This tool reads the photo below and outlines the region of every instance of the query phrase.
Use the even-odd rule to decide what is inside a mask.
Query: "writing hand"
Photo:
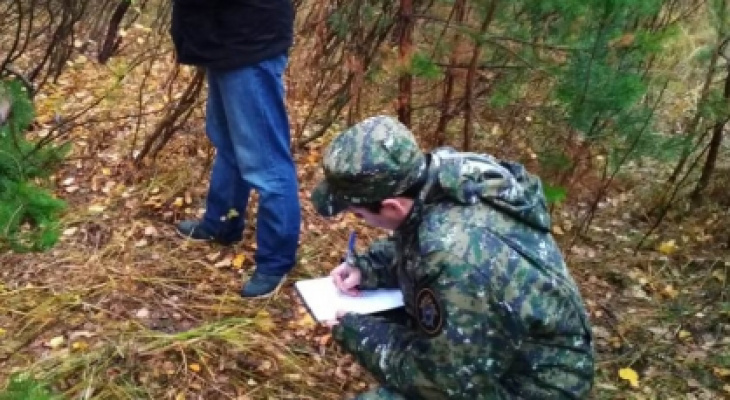
[[[332,270],[330,274],[336,287],[342,292],[351,296],[358,296],[359,294],[358,285],[360,285],[362,277],[361,271],[357,268],[345,262],[340,264],[339,266]]]

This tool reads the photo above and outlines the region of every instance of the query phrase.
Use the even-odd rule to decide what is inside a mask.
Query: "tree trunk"
[[[405,68],[410,65],[413,46],[413,0],[401,0],[399,15],[401,27],[400,31],[401,35],[399,41],[399,55],[401,68]],[[399,80],[399,90],[397,107],[397,111],[399,119],[403,124],[409,127],[411,126],[412,102],[412,74],[408,71],[401,73]]]
[[[691,201],[694,206],[698,206],[701,202],[701,197],[703,192],[707,187],[714,171],[721,146],[723,138],[724,129],[727,119],[724,115],[721,120],[716,122],[714,126],[706,160],[699,180],[691,196]],[[723,93],[723,97],[728,105],[730,105],[730,66],[728,66]]]
[[[464,125],[462,147],[462,151],[470,151],[473,137],[473,126],[474,90],[478,62],[481,55],[481,44],[477,40],[467,74],[465,88]],[[497,5],[499,0],[493,0],[490,5],[487,13],[480,28],[480,36],[485,34],[494,17]]]
[[[443,96],[441,104],[440,116],[435,133],[435,143],[438,148],[446,144],[446,129],[450,120],[453,116],[452,107],[452,102],[455,77],[455,67],[458,61],[458,54],[459,48],[458,44],[462,36],[457,29],[457,33],[454,36],[452,44],[453,47],[450,59],[450,63],[447,68]],[[462,25],[466,14],[466,0],[456,0],[452,12],[452,16],[456,25]],[[445,28],[445,30],[449,28],[450,19]]]

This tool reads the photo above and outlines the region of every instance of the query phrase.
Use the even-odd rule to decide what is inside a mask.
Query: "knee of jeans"
[[[281,197],[281,201],[291,202],[293,200],[288,197],[294,196],[298,196],[296,174],[286,171],[280,171],[271,169],[256,172],[242,173],[243,179],[258,191],[259,195],[268,199],[276,196]]]

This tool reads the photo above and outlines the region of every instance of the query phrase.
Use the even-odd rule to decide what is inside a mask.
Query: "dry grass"
[[[197,213],[206,187],[195,172],[179,167],[191,161],[178,155],[187,145],[204,146],[204,139],[183,138],[172,145],[168,158],[149,176],[117,164],[112,175],[94,174],[110,166],[98,160],[86,162],[80,171],[73,162],[58,174],[60,178],[73,173],[82,188],[96,181],[125,182],[125,190],[111,190],[105,199],[103,212],[89,212],[88,193],[65,194],[72,204],[65,220],[67,231],[59,245],[49,253],[28,255],[2,254],[0,319],[4,339],[0,343],[0,373],[4,378],[16,370],[28,370],[70,398],[119,399],[254,399],[293,398],[334,399],[366,387],[373,381],[335,347],[326,329],[312,324],[289,284],[270,300],[242,301],[237,294],[242,278],[252,271],[253,229],[249,226],[243,243],[231,248],[187,242],[174,236],[171,222]],[[595,399],[658,398],[721,398],[724,382],[719,368],[729,368],[728,295],[728,264],[723,256],[721,231],[713,230],[728,214],[703,215],[660,233],[653,242],[676,238],[681,250],[667,257],[649,249],[635,255],[629,251],[640,237],[642,225],[625,212],[626,203],[617,202],[604,210],[591,235],[592,241],[566,250],[573,271],[584,293],[595,324],[599,362]],[[352,219],[326,221],[314,215],[306,198],[319,173],[309,154],[298,154],[304,216],[299,264],[288,281],[326,273],[341,254]],[[640,388],[632,389],[616,375],[619,368],[633,367],[641,375]],[[240,270],[227,261],[241,253],[245,259]],[[193,202],[177,206],[174,199],[187,195]],[[555,221],[562,223],[570,219],[564,215]],[[367,229],[364,237],[378,234]],[[52,342],[62,336],[63,344]]]
[[[313,325],[290,286],[294,279],[325,274],[341,255],[354,220],[344,218],[328,221],[315,216],[307,199],[317,177],[320,148],[316,144],[297,154],[304,219],[298,265],[281,291],[270,300],[244,301],[238,297],[239,286],[253,268],[253,224],[249,223],[243,243],[231,248],[185,242],[174,235],[172,223],[199,214],[205,191],[210,154],[199,115],[179,133],[154,165],[137,170],[130,166],[128,157],[136,126],[128,119],[74,130],[75,154],[57,175],[58,193],[70,202],[64,221],[65,234],[57,247],[46,254],[0,254],[0,376],[3,380],[15,371],[29,371],[72,399],[340,399],[346,393],[364,390],[373,380],[333,344],[326,328]],[[723,373],[730,365],[730,309],[726,221],[730,220],[727,210],[707,210],[686,219],[676,215],[652,241],[653,245],[675,238],[680,250],[665,256],[652,249],[632,252],[647,225],[632,212],[642,209],[643,199],[628,191],[607,202],[587,240],[568,249],[569,227],[576,210],[567,204],[554,219],[567,233],[561,237],[573,272],[586,298],[594,323],[599,363],[595,399],[712,399],[730,395],[730,378]],[[87,66],[69,71],[62,84],[39,96],[40,122],[49,121],[63,97],[81,86],[91,93],[102,90],[114,68]],[[107,118],[124,115],[137,105],[115,102],[94,111]],[[618,377],[618,369],[630,366],[640,374],[640,388],[632,388]],[[138,90],[139,77],[131,73],[120,90]],[[77,97],[62,107],[82,108],[85,99]],[[359,226],[363,232],[361,244],[379,233]],[[156,110],[161,99],[151,98],[144,106]],[[163,78],[146,82],[152,94]],[[245,256],[240,269],[230,263],[238,255]],[[692,45],[684,35],[676,48]],[[653,176],[635,177],[646,183]],[[136,98],[134,92],[118,96]],[[253,223],[255,208],[247,218]],[[677,107],[686,108],[686,98]],[[62,184],[71,177],[74,184]]]

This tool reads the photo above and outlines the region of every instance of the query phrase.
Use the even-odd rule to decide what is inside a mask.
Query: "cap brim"
[[[332,217],[344,211],[349,205],[340,199],[337,199],[330,189],[326,181],[322,181],[316,186],[311,195],[311,201],[316,211],[321,215],[327,217]]]

